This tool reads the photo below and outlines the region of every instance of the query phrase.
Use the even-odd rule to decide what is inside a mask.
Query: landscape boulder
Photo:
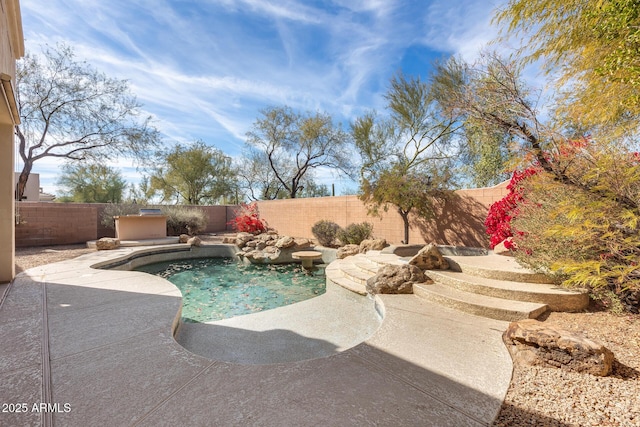
[[[423,270],[444,270],[449,269],[449,265],[438,249],[436,245],[432,244],[428,244],[421,249],[409,262],[409,264],[417,267]]]
[[[413,293],[413,283],[423,283],[427,281],[426,277],[420,268],[412,265],[385,265],[380,269],[376,275],[368,279],[366,283],[366,289],[369,294],[409,294]]]
[[[296,238],[295,240],[294,238],[295,246],[294,244],[295,250],[300,250],[309,248],[313,246],[312,242],[308,239],[304,238]]]
[[[355,244],[348,244],[337,249],[336,254],[336,258],[339,259],[343,259],[349,256],[355,255],[359,253],[360,253],[360,246]]]
[[[388,246],[387,240],[383,239],[366,239],[361,242],[359,246],[359,253],[365,253],[370,250],[381,250]]]
[[[277,240],[276,244],[274,245],[278,248],[283,249],[289,248],[295,246],[296,243],[294,238],[289,236],[284,236]]]
[[[532,319],[527,319],[511,323],[503,335],[503,339],[515,363],[521,363],[529,365],[546,365],[582,373],[587,373],[598,376],[606,376],[611,373],[614,355],[608,348],[587,338],[582,335],[546,325],[542,322]]]
[[[109,250],[116,249],[120,247],[120,240],[115,238],[111,238],[105,237],[96,241],[96,246],[97,250]]]
[[[201,246],[202,242],[200,238],[198,236],[194,236],[194,237],[189,238],[186,243],[192,246]]]

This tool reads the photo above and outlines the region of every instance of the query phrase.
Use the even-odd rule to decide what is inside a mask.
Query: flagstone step
[[[537,317],[547,310],[558,311],[580,311],[588,305],[589,299],[586,293],[567,290],[551,283],[547,276],[533,272],[519,265],[513,258],[491,254],[472,256],[445,256],[452,270],[428,270],[424,273],[435,283],[414,285],[414,292],[418,297],[469,313],[490,318],[509,321]],[[406,265],[409,259],[377,251],[370,251],[365,254],[359,254],[336,260],[326,267],[327,280],[359,294],[366,294],[366,281],[373,276],[385,265]]]
[[[500,280],[531,283],[550,283],[549,277],[543,274],[534,272],[522,266],[512,257],[493,254],[479,256],[445,256],[452,270],[462,272],[474,276]]]
[[[589,303],[588,293],[568,290],[557,285],[542,283],[533,283],[499,280],[476,276],[465,273],[453,271],[431,270],[424,273],[435,282],[458,290],[497,298],[527,302],[546,304],[551,311],[558,311],[573,312],[580,311],[587,307]]]
[[[508,321],[515,321],[530,318],[536,318],[548,310],[548,306],[545,304],[510,300],[462,291],[439,283],[432,284],[414,284],[413,288],[414,294],[429,301],[467,313],[499,320]]]

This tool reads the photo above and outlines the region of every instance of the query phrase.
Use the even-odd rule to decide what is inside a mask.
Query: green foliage
[[[122,201],[124,189],[127,185],[126,181],[121,176],[120,172],[112,168],[102,164],[93,163],[89,164],[79,163],[66,163],[62,168],[62,173],[57,182],[62,188],[63,196],[66,200],[81,203],[118,203]]]
[[[335,246],[335,242],[339,233],[341,229],[339,225],[334,222],[326,220],[322,220],[317,222],[313,225],[311,229],[312,233],[321,245],[327,247],[331,247]]]
[[[495,129],[489,129],[477,124],[471,119],[465,121],[464,126],[464,132],[466,144],[462,151],[462,162],[464,166],[461,169],[463,173],[471,178],[472,185],[477,188],[496,185],[510,178],[509,174],[505,172],[510,162],[510,156],[508,147],[510,140],[508,135]]]
[[[392,204],[403,219],[405,242],[409,241],[409,214],[413,213],[427,217],[431,215],[433,198],[442,196],[452,186],[451,173],[451,158],[454,154],[455,148],[452,137],[458,129],[455,115],[443,113],[434,101],[432,87],[418,78],[408,78],[400,74],[392,78],[386,97],[390,116],[388,120],[379,118],[375,113],[369,113],[357,119],[352,126],[352,133],[356,146],[362,157],[360,199],[366,203],[370,214],[380,216]]]
[[[611,293],[620,296],[627,292],[640,290],[640,213],[637,207],[629,206],[625,199],[639,200],[640,196],[640,166],[633,154],[620,147],[602,147],[592,143],[566,147],[553,154],[557,163],[565,166],[566,173],[578,182],[589,183],[583,187],[566,185],[547,173],[538,173],[521,182],[524,193],[524,201],[518,204],[518,213],[512,221],[512,227],[515,231],[513,239],[518,248],[517,257],[519,261],[536,269],[554,274],[566,287],[588,288],[596,298],[610,300]]]
[[[372,238],[373,224],[366,222],[362,223],[357,223],[349,224],[346,228],[338,230],[337,234],[337,238],[344,244],[360,244],[364,240]]]
[[[150,178],[149,195],[159,192],[162,196],[162,200],[195,205],[199,205],[207,203],[216,203],[221,196],[230,195],[235,187],[235,174],[231,166],[231,159],[225,155],[222,151],[206,145],[203,141],[197,141],[188,147],[179,144],[172,149],[158,154],[157,165]]]
[[[542,59],[546,71],[556,77],[558,88],[568,83],[571,89],[564,98],[564,112],[573,119],[589,125],[630,125],[637,130],[637,118],[640,113],[640,2],[636,0],[510,0],[505,8],[498,13],[497,21],[505,26],[504,38],[512,40],[514,35],[521,36],[523,49],[530,62]]]
[[[182,234],[196,235],[206,229],[207,221],[205,212],[200,209],[191,207],[176,205],[165,205],[160,207],[162,214],[167,216],[167,231],[168,235],[176,236]]]

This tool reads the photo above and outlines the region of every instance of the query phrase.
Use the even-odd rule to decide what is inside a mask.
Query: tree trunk
[[[404,239],[403,243],[408,245],[409,241],[409,221],[408,219],[409,213],[399,209],[398,211],[401,216],[403,220],[404,230]]]
[[[26,160],[24,166],[19,177],[16,188],[16,200],[21,201],[23,198],[26,187],[27,181],[32,169],[33,165],[32,160]]]

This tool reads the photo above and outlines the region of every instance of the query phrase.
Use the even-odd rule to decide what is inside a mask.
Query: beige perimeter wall
[[[380,218],[369,216],[365,205],[355,196],[328,197],[263,201],[257,202],[261,217],[282,235],[312,238],[311,228],[319,220],[331,220],[344,227],[352,223],[370,222],[374,227],[374,237],[385,238],[390,244],[400,244],[404,237],[403,219],[392,207]],[[488,247],[489,241],[485,231],[484,225],[489,205],[507,195],[506,182],[493,187],[457,191],[448,201],[436,203],[436,214],[433,220],[427,221],[413,217],[410,222],[410,244],[418,244],[434,242],[440,244],[480,247]]]
[[[292,199],[257,202],[261,217],[282,235],[312,238],[311,228],[319,220],[331,220],[344,227],[352,223],[369,222],[373,224],[375,237],[385,238],[389,243],[400,244],[403,239],[403,222],[398,213],[391,208],[379,218],[369,216],[365,205],[355,196]],[[102,237],[114,237],[114,230],[100,225],[100,218],[106,204],[87,204],[35,202],[20,202],[18,206],[20,224],[16,226],[16,247],[82,243]],[[484,223],[489,205],[506,195],[506,182],[495,187],[457,191],[448,201],[436,203],[436,217],[429,221],[411,218],[410,243],[417,244],[433,242],[441,244],[487,247],[489,242],[484,230]],[[197,206],[205,211],[208,219],[206,233],[229,231],[228,223],[234,216],[234,206]]]
[[[21,202],[17,204],[20,223],[15,229],[15,242],[17,247],[39,246],[82,243],[104,237],[115,237],[115,230],[101,225],[101,216],[107,204],[88,204],[37,202]],[[204,210],[207,216],[207,224],[206,233],[218,232],[227,230],[227,223],[233,215],[233,206],[198,206],[197,208]]]

